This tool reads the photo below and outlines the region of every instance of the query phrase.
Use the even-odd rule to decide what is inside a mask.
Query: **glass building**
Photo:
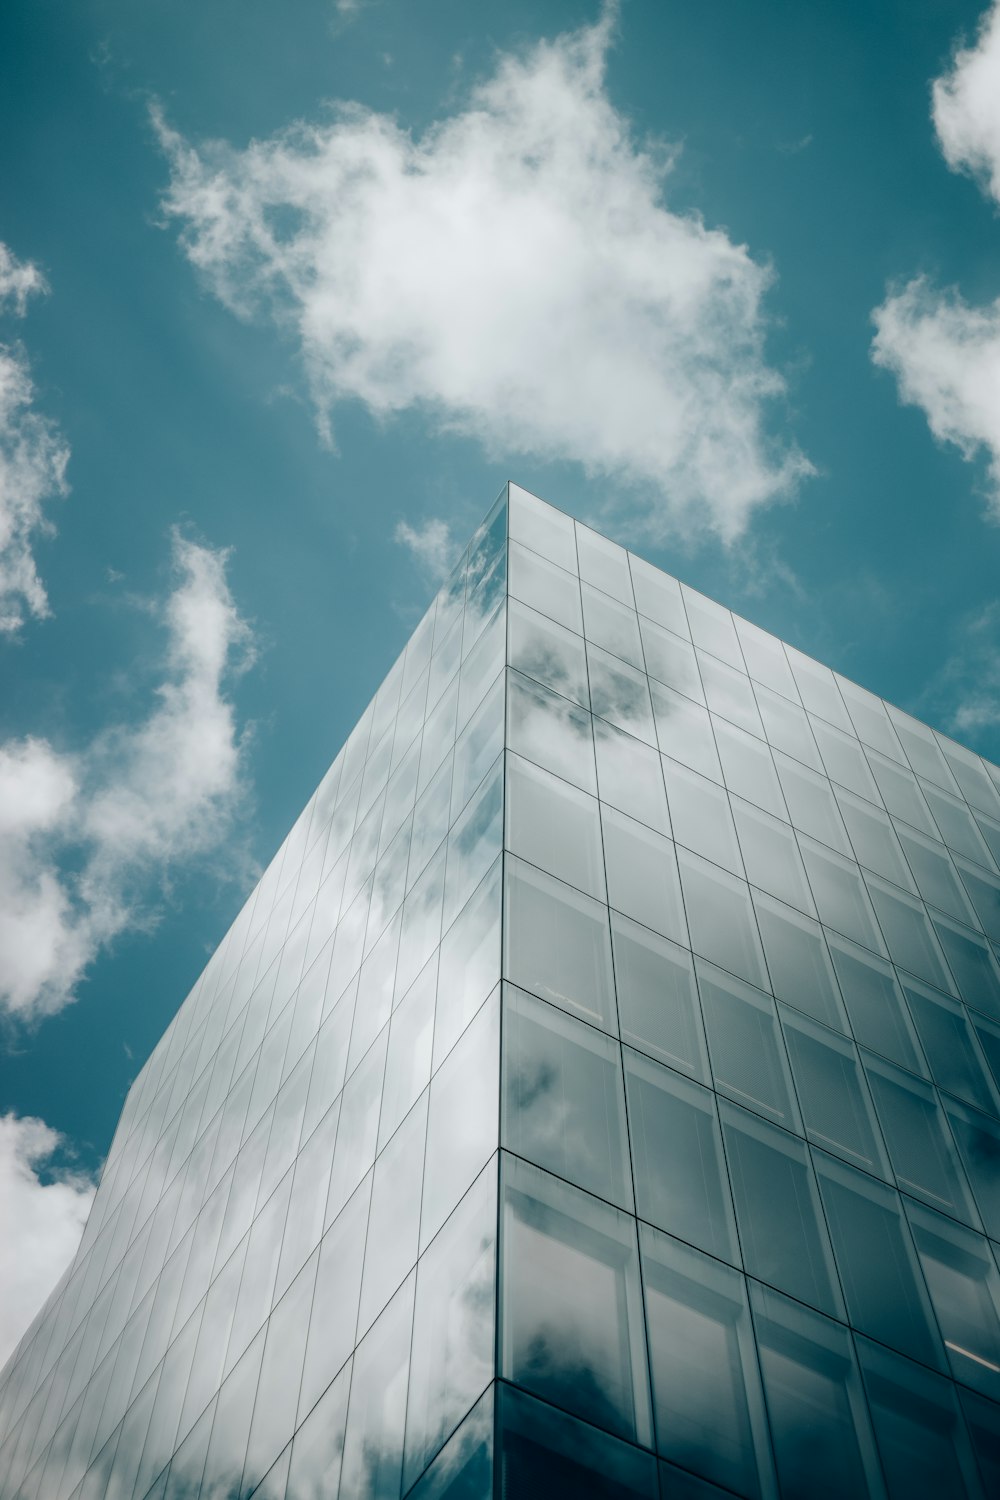
[[[514,486],[506,488],[130,1090],[79,1253],[0,1377],[1,1500],[224,1500],[444,1500],[528,1497],[877,1498],[1000,1496],[1000,770]]]

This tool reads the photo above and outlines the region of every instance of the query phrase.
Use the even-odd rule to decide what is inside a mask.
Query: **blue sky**
[[[448,558],[508,477],[599,526],[680,577],[996,760],[1000,756],[1000,11],[951,0],[680,5],[626,0],[617,13],[589,0],[470,7],[455,0],[197,0],[9,0],[0,10],[0,1020],[0,1222],[21,1226],[0,1250],[0,1302],[25,1321],[68,1257],[128,1084],[406,638]],[[19,1330],[0,1321],[0,1353]]]

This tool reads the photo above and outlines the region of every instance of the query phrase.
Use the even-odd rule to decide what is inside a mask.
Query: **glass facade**
[[[542,1494],[683,1500],[1000,1494],[1000,770],[511,484],[496,503],[131,1089],[77,1257],[0,1377],[0,1500],[474,1499]]]

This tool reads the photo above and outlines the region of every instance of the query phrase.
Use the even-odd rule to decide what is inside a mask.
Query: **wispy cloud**
[[[924,277],[916,277],[890,294],[872,315],[877,329],[871,352],[874,362],[895,374],[901,401],[921,408],[936,439],[955,445],[967,461],[985,454],[991,483],[987,507],[988,518],[1000,523],[1000,299],[983,307],[972,307],[955,288],[940,290]],[[940,147],[950,169],[972,174],[985,194],[1000,204],[1000,0],[983,16],[975,46],[957,49],[949,70],[932,84],[932,113]]]
[[[93,1182],[87,1177],[52,1163],[63,1144],[61,1136],[38,1118],[0,1115],[0,1221],[5,1227],[0,1239],[0,1362],[2,1367],[76,1251],[95,1191]]]
[[[960,621],[954,637],[952,653],[929,686],[918,709],[935,711],[945,729],[969,743],[975,743],[1000,725],[1000,600],[996,600]]]
[[[415,527],[403,520],[397,523],[393,539],[410,551],[421,570],[431,583],[441,583],[447,578],[458,559],[459,547],[452,535],[448,523],[439,518],[429,518]]]
[[[49,612],[46,592],[38,574],[32,548],[36,537],[52,529],[43,509],[47,501],[65,492],[65,472],[69,451],[52,422],[34,408],[34,390],[26,354],[17,343],[0,343],[0,633],[15,634],[28,616],[43,617]],[[35,265],[17,260],[6,245],[0,243],[0,313],[23,317],[30,297],[45,290],[44,280]]]
[[[236,609],[225,575],[226,555],[173,534],[174,586],[161,611],[168,638],[157,704],[141,722],[108,729],[82,750],[67,753],[36,737],[0,743],[0,1009],[28,1021],[66,1006],[95,954],[123,930],[148,915],[148,895],[177,862],[211,851],[227,830],[243,796],[243,743],[227,688],[231,675],[246,665],[253,651],[249,628]]]
[[[610,495],[638,507],[651,531],[710,528],[729,541],[742,532],[755,508],[788,496],[811,467],[797,451],[769,437],[770,412],[785,386],[765,357],[766,295],[773,273],[723,232],[666,203],[673,156],[662,145],[642,146],[605,91],[605,61],[615,22],[610,5],[596,24],[499,59],[494,75],[474,89],[466,107],[414,138],[393,119],[353,104],[338,106],[326,124],[300,124],[240,151],[219,143],[194,147],[155,113],[156,127],[172,171],[164,212],[180,224],[185,251],[219,298],[244,317],[267,314],[291,331],[301,350],[322,429],[329,437],[336,404],[355,398],[381,418],[416,407],[439,429],[476,437],[491,453],[573,461],[608,482]]]

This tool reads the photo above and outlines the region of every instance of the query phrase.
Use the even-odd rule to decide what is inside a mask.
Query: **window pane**
[[[365,1058],[348,1080],[344,1090],[332,1170],[326,1220],[329,1224],[354,1190],[374,1160],[389,1027],[385,1027]]]
[[[270,1315],[243,1475],[243,1484],[246,1490],[259,1483],[280,1453],[294,1428],[318,1256],[315,1252]]]
[[[537,610],[577,633],[582,633],[579,583],[576,576],[524,547],[511,540],[509,554],[509,589],[512,597]]]
[[[944,911],[957,920],[973,927],[977,925],[975,914],[962,888],[948,853],[938,842],[900,825],[897,832],[921,895],[928,904]]]
[[[308,1412],[332,1379],[346,1362],[355,1344],[372,1178],[370,1172],[328,1231],[321,1244],[313,1310],[310,1321],[299,1409],[301,1414]]]
[[[714,727],[727,787],[731,793],[744,798],[778,818],[784,819],[787,815],[785,805],[769,748],[763,741],[723,720],[716,720]]]
[[[636,1447],[508,1386],[500,1385],[498,1436],[501,1493],[508,1496],[572,1496],[584,1500],[655,1500],[658,1490],[654,1457]]]
[[[993,1239],[1000,1240],[1000,1122],[960,1104],[957,1100],[944,1099],[944,1107],[975,1196],[986,1231]]]
[[[516,984],[614,1033],[616,1029],[607,908],[513,858],[508,860],[507,891],[507,917],[505,927],[505,974]]]
[[[770,1475],[767,1431],[743,1276],[643,1225],[640,1231],[649,1336],[653,1398],[658,1451],[681,1466],[747,1497],[760,1495],[757,1453],[769,1479]]]
[[[482,1009],[431,1080],[423,1190],[420,1243],[422,1248],[428,1244],[498,1145],[499,1123],[499,994],[494,995]]]
[[[747,877],[751,885],[759,887],[801,911],[815,916],[815,909],[794,835],[788,825],[735,796],[732,800],[732,808]]]
[[[855,856],[860,864],[899,886],[915,892],[914,883],[890,819],[882,810],[841,790],[836,796],[853,846]]]
[[[1000,1021],[1000,970],[985,941],[976,934],[941,917],[935,917],[934,928],[946,955],[948,965],[957,983],[959,992],[967,1005]]]
[[[594,729],[599,793],[602,800],[664,834],[670,833],[665,793],[659,755],[653,748],[623,733],[602,720],[594,719]]]
[[[634,610],[586,583],[582,587],[586,638],[639,670],[644,671],[644,662],[637,618]]]
[[[883,1178],[891,1176],[860,1063],[853,1043],[779,1006],[790,1061],[808,1137],[820,1146]]]
[[[739,876],[743,876],[743,865],[727,794],[722,788],[663,756],[662,764],[674,839],[681,844]]]
[[[451,819],[457,817],[503,749],[504,725],[504,680],[499,677],[458,738],[455,751],[451,807]]]
[[[510,754],[507,758],[507,846],[522,858],[599,899],[605,899],[605,889],[599,809],[596,799],[554,776]]]
[[[696,966],[715,1085],[717,1089],[789,1129],[800,1129],[783,1042],[771,997],[700,961]]]
[[[864,1496],[882,1497],[883,1488],[849,1333],[842,1327],[751,1282],[750,1296],[781,1492],[788,1497],[808,1497],[812,1500],[863,1500]]]
[[[722,775],[711,718],[704,707],[670,688],[664,686],[651,678],[649,684],[660,751],[716,782],[722,782]]]
[[[985,871],[978,870],[965,860],[957,860],[963,881],[986,935],[996,942],[1000,942],[1000,880]]]
[[[956,796],[952,796],[940,789],[925,782],[921,782],[921,788],[933,815],[943,841],[953,850],[982,865],[989,867],[990,860],[979,829],[966,804]]]
[[[755,692],[768,742],[774,750],[782,752],[816,771],[822,771],[822,765],[806,714],[796,703],[789,702],[783,697],[762,687],[756,687]]]
[[[619,1018],[622,1038],[671,1066],[707,1082],[710,1076],[691,956],[687,950],[661,938],[625,918],[613,914],[612,925]]]
[[[724,1101],[719,1104],[744,1262],[747,1272],[834,1316],[844,1317],[827,1234],[806,1146],[794,1137]]]
[[[638,557],[630,556],[630,568],[637,610],[662,626],[683,636],[688,635],[688,624],[678,582]]]
[[[624,1054],[637,1214],[646,1220],[730,1263],[739,1264],[735,1226],[715,1102],[712,1093],[627,1048]]]
[[[817,1151],[814,1160],[852,1326],[928,1365],[941,1367],[941,1353],[936,1328],[897,1194],[863,1174],[848,1168]]]
[[[890,955],[895,963],[942,989],[952,990],[953,986],[926,914],[919,902],[874,877],[868,879],[868,888]]]
[[[509,608],[509,665],[564,696],[589,708],[589,698],[585,649],[583,639],[534,611],[512,602]]]
[[[378,1146],[380,1150],[399,1125],[429,1081],[431,1070],[435,996],[437,983],[437,958],[436,954],[428,963],[392,1016],[390,1027],[379,1129]]]
[[[654,747],[657,743],[646,674],[589,642],[587,648],[592,712]]]
[[[604,858],[607,876],[608,899],[611,906],[649,927],[681,943],[686,943],[687,936],[675,850],[671,841],[640,823],[602,804],[601,817],[604,839]]]
[[[343,1495],[364,1495],[367,1500],[399,1500],[415,1278],[411,1275],[359,1346],[354,1356],[340,1490]]]
[[[503,1144],[519,1155],[623,1207],[632,1209],[631,1173],[629,1165],[620,1049],[617,1042],[552,1006],[507,986],[504,992],[504,1119]]]
[[[983,1493],[954,1391],[947,1381],[861,1338],[857,1346],[890,1500],[909,1500],[921,1494],[981,1497]]]
[[[773,991],[775,995],[837,1030],[846,1030],[840,998],[822,929],[818,923],[760,892],[754,892],[753,901],[763,943]]]
[[[708,707],[714,713],[764,740],[764,731],[752,689],[746,676],[699,650],[696,654],[701,675]]]
[[[645,1343],[634,1221],[620,1211],[512,1157],[504,1156],[503,1304],[502,1367],[505,1376],[559,1406],[624,1437],[649,1445],[651,1438]]]
[[[743,656],[729,611],[714,601],[682,584],[681,588],[693,640],[696,645],[742,672],[745,670]]]
[[[285,1500],[315,1500],[321,1496],[337,1496],[340,1484],[351,1370],[349,1364],[324,1394],[295,1436]]]
[[[891,965],[832,933],[827,940],[854,1035],[860,1044],[881,1053],[913,1072],[925,1073],[925,1067],[909,1014]]]
[[[543,556],[575,573],[577,568],[574,526],[572,519],[542,502],[521,487],[512,483],[508,485],[509,501],[509,535]]]
[[[634,605],[628,555],[626,550],[583,524],[576,523],[577,549],[581,579],[611,595],[630,607]]]
[[[409,1486],[492,1378],[494,1346],[495,1247],[497,1218],[497,1166],[495,1158],[479,1177],[424,1254],[418,1266],[406,1436],[405,1488]]]
[[[734,622],[749,673],[757,681],[787,699],[797,700],[798,693],[779,639],[738,617],[734,617]]]
[[[884,952],[882,940],[858,867],[809,839],[800,837],[800,846],[820,918],[824,924],[876,952]]]
[[[930,1086],[890,1065],[872,1058],[865,1058],[865,1064],[883,1134],[899,1187],[963,1219],[975,1221],[975,1213],[964,1184],[960,1165],[934,1091]]]
[[[671,631],[657,626],[644,617],[639,620],[647,672],[651,678],[704,705],[705,698],[694,650],[690,643]]]
[[[491,1386],[446,1443],[413,1490],[407,1500],[492,1500],[494,1467],[493,1452],[495,1387]]]
[[[989,1074],[962,1005],[914,981],[903,981],[903,988],[935,1081],[940,1088],[961,1097],[979,1108],[995,1114],[999,1112],[997,1095],[989,1080]]]
[[[677,851],[692,947],[698,953],[763,989],[767,982],[766,970],[748,887],[745,883],[683,849]]]
[[[501,851],[503,840],[503,759],[498,759],[494,768],[453,826],[448,839],[447,868],[442,920],[444,930],[448,929],[459,910],[465,905]]]
[[[803,704],[812,714],[816,714],[849,733],[853,733],[853,727],[844,707],[832,671],[786,644],[785,651]]]
[[[934,835],[934,825],[915,779],[910,771],[877,754],[873,751],[868,751],[868,759],[884,804],[890,813],[926,833]]]
[[[833,727],[821,718],[811,718],[811,724],[827,773],[831,780],[873,804],[880,800],[877,788],[863,751],[853,733],[845,733]]]
[[[357,1334],[362,1338],[416,1261],[428,1102],[425,1092],[375,1162]]]
[[[954,1377],[996,1401],[1000,1395],[1000,1276],[986,1239],[921,1205],[906,1204],[915,1242]]]
[[[814,774],[798,763],[779,753],[775,755],[775,762],[791,822],[798,831],[807,834],[840,853],[849,857],[852,851],[832,789],[825,778]]]
[[[454,922],[442,941],[435,1020],[433,1064],[437,1068],[500,979],[501,864],[499,860]]]
[[[588,712],[548,689],[514,672],[509,672],[508,725],[508,741],[510,749],[595,795],[597,790],[591,716]]]

